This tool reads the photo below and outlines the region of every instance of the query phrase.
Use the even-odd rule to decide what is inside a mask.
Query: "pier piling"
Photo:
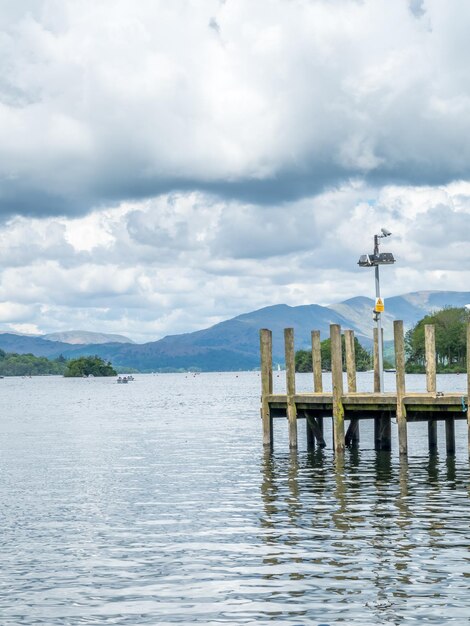
[[[342,401],[343,391],[343,375],[342,356],[341,327],[337,324],[330,324],[331,355],[332,386],[333,394],[333,427],[334,447],[336,452],[340,453],[344,452],[345,444],[344,421],[344,410]]]
[[[294,338],[294,328],[287,328],[284,330],[285,350],[286,377],[287,411],[289,435],[289,444],[290,448],[297,448],[297,411],[294,397],[295,395],[295,361]]]
[[[321,350],[320,331],[314,330],[311,332],[312,354],[312,364],[314,384],[314,392],[321,393],[323,390],[322,375],[321,354]]]
[[[435,328],[434,324],[425,324],[425,357],[426,379],[426,388],[428,393],[436,393],[436,361],[435,338]],[[437,452],[437,421],[432,419],[428,421],[428,440],[429,450],[432,454]]]
[[[405,361],[404,338],[403,321],[394,321],[394,336],[395,350],[396,372],[396,392],[397,396],[396,405],[396,413],[398,428],[399,450],[400,455],[407,455],[407,430],[406,411],[404,402],[405,388]]]
[[[270,413],[270,409],[268,401],[268,397],[273,391],[272,356],[272,334],[271,330],[265,329],[260,330],[261,373],[261,384],[262,388],[261,407],[261,412],[263,427],[263,446],[272,446],[272,418]]]

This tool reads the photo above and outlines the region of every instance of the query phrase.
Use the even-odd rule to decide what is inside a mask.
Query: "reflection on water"
[[[412,619],[420,623],[440,624],[449,620],[465,624],[469,613],[468,588],[470,573],[468,490],[468,469],[461,466],[457,472],[454,456],[441,460],[436,456],[411,462],[395,460],[390,452],[377,452],[362,458],[360,449],[335,460],[322,449],[309,454],[284,456],[265,453],[263,460],[263,479],[261,490],[264,506],[262,526],[267,532],[261,536],[271,551],[265,562],[271,565],[266,575],[270,580],[287,581],[283,586],[284,601],[298,604],[297,624],[315,620],[336,623],[379,624],[400,624]],[[297,581],[293,591],[291,581]]]
[[[469,611],[469,468],[464,438],[458,439],[456,457],[429,456],[421,428],[410,428],[410,458],[401,463],[395,454],[373,451],[373,432],[361,427],[361,446],[336,459],[331,450],[331,432],[325,419],[328,448],[307,452],[304,439],[298,454],[287,453],[287,424],[281,419],[277,425],[274,453],[262,452],[259,412],[258,373],[138,376],[132,385],[120,386],[109,380],[78,380],[57,378],[2,380],[2,419],[0,434],[0,626],[48,626],[172,624],[390,624],[466,624]]]

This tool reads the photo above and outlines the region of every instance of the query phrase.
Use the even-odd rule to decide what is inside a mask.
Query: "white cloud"
[[[122,0],[118,3],[90,0],[23,0],[20,7],[8,1],[0,10],[0,65],[2,77],[0,84],[0,175],[3,180],[0,204],[4,214],[79,214],[107,203],[153,196],[176,189],[204,189],[251,202],[306,197],[330,184],[341,184],[351,176],[365,176],[373,180],[434,184],[468,177],[470,157],[468,141],[470,99],[467,26],[470,16],[468,2],[388,0],[356,0],[236,1],[167,2],[163,0]]]
[[[138,341],[200,328],[233,315],[277,302],[325,304],[373,291],[372,275],[356,266],[358,255],[371,250],[373,234],[386,225],[394,235],[382,245],[394,251],[398,264],[383,271],[384,296],[420,289],[466,289],[469,282],[470,158],[470,69],[468,65],[470,5],[465,1],[417,0],[313,0],[141,1],[71,0],[4,0],[0,9],[0,211],[5,217],[0,229],[0,320],[6,329],[26,324],[45,331],[79,328],[127,333]]]
[[[200,193],[178,193],[98,211],[81,218],[11,219],[0,232],[3,268],[0,278],[0,301],[8,303],[0,311],[4,329],[15,323],[30,323],[44,331],[78,328],[126,333],[136,340],[151,340],[167,334],[195,330],[246,311],[281,302],[293,305],[311,303],[327,304],[360,294],[373,295],[373,274],[356,266],[360,254],[372,251],[372,235],[386,225],[394,235],[381,243],[383,250],[392,250],[398,260],[395,266],[383,269],[382,286],[385,297],[415,290],[428,289],[466,290],[470,276],[468,237],[470,222],[470,185],[462,182],[438,188],[388,187],[377,189],[355,182],[310,198],[270,207],[225,201]]]

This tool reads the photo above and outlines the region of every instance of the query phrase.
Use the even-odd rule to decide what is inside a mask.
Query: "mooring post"
[[[343,388],[342,348],[341,339],[341,327],[337,324],[330,324],[331,357],[332,384],[333,398],[333,421],[334,425],[333,429],[334,445],[336,453],[343,453],[345,446],[344,419],[344,410],[342,402]]]
[[[284,328],[285,352],[286,376],[287,411],[289,434],[289,446],[292,448],[297,448],[297,415],[295,401],[295,362],[294,339],[294,332],[293,328]]]
[[[320,331],[316,330],[311,331],[312,355],[312,366],[313,372],[314,392],[318,393],[322,393],[323,389],[322,380],[321,351]]]
[[[267,329],[260,329],[261,375],[262,396],[261,413],[263,428],[263,446],[272,446],[272,419],[270,415],[270,411],[268,399],[268,395],[272,394],[273,388],[272,357],[272,332]]]
[[[345,330],[344,334],[345,338],[346,367],[347,373],[348,393],[353,393],[357,392],[356,377],[355,349],[354,334],[353,330]],[[350,423],[345,436],[345,444],[348,446],[352,445],[357,446],[359,442],[359,418],[351,418]]]
[[[426,378],[426,387],[428,393],[436,393],[436,361],[435,338],[435,324],[425,324],[425,356]],[[437,420],[428,420],[428,437],[429,451],[434,454],[437,450]]]
[[[394,337],[395,351],[396,373],[396,387],[397,401],[396,412],[398,428],[399,450],[400,455],[407,455],[407,429],[406,414],[404,402],[405,388],[405,359],[404,338],[403,321],[397,319],[394,323]]]

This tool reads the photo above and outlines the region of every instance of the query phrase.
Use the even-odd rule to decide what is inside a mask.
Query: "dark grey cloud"
[[[391,3],[343,0],[333,3],[303,1],[270,3],[271,12],[250,2],[223,3],[213,0],[187,8],[180,3],[165,5],[145,0],[138,4],[125,0],[111,11],[89,0],[78,5],[70,0],[41,0],[21,3],[5,2],[0,9],[0,23],[4,35],[0,42],[0,132],[0,212],[4,215],[79,215],[98,207],[178,191],[200,190],[230,200],[269,205],[309,197],[358,177],[375,186],[386,184],[436,185],[470,177],[469,119],[470,71],[466,62],[470,45],[462,24],[470,22],[470,8],[466,2],[442,3],[401,0]],[[224,34],[223,48],[210,31]],[[425,12],[428,28],[415,18]]]

